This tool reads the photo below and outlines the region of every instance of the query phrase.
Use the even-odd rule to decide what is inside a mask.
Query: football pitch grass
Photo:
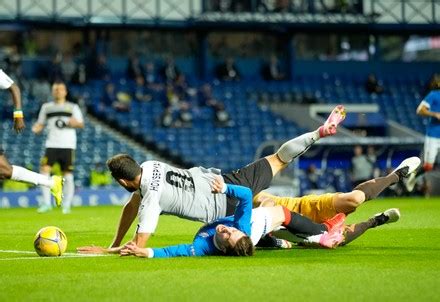
[[[71,215],[62,215],[58,209],[46,214],[37,214],[35,209],[0,209],[0,301],[440,301],[440,199],[383,199],[366,203],[348,218],[348,223],[366,219],[376,213],[392,207],[400,208],[402,216],[399,222],[367,231],[362,237],[347,246],[332,250],[295,248],[291,250],[258,250],[255,256],[247,258],[215,257],[160,259],[145,259],[115,256],[87,257],[76,254],[76,247],[93,244],[98,245],[108,245],[112,238],[122,207],[111,206],[75,208]],[[162,216],[156,234],[149,242],[151,246],[161,246],[189,242],[201,224],[169,216]],[[56,225],[64,231],[69,239],[66,256],[51,258],[38,257],[33,251],[33,236],[40,228],[49,225]],[[127,236],[127,241],[134,231],[133,227]]]

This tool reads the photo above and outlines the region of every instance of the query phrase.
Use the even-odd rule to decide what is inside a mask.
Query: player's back
[[[160,192],[159,202],[162,212],[193,220],[197,220],[205,222],[210,222],[220,217],[224,217],[226,212],[226,196],[223,194],[215,194],[211,192],[210,181],[213,175],[208,171],[200,168],[184,169],[180,169],[161,162],[153,161],[149,161],[142,164],[143,174],[143,178],[152,179],[147,183],[150,183],[149,188]],[[151,180],[155,178],[159,180],[155,184]]]

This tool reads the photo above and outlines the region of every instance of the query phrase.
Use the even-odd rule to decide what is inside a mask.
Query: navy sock
[[[328,230],[324,224],[319,224],[314,222],[308,218],[294,212],[289,212],[289,214],[285,213],[291,217],[286,217],[286,221],[283,225],[292,233],[296,235],[302,235],[306,236],[320,234]]]

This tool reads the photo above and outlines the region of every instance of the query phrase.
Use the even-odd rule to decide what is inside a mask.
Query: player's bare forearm
[[[145,248],[148,240],[149,239],[151,234],[149,233],[137,233],[134,237],[133,242],[135,242],[137,246],[141,248]]]
[[[129,201],[124,205],[116,234],[110,247],[116,247],[120,246],[123,239],[136,217],[139,207],[141,199],[139,195],[134,193],[131,197]]]
[[[100,246],[96,246],[93,245],[89,246],[77,247],[77,252],[81,254],[118,254],[122,248],[123,247],[119,247],[107,248]]]
[[[21,102],[21,95],[19,87],[14,83],[14,85],[13,83],[9,89],[9,90],[11,94],[14,106],[13,121],[13,129],[18,133],[20,133],[25,127],[24,117],[23,114]]]
[[[14,109],[17,110],[21,110],[22,108],[21,99],[21,95],[19,87],[14,83],[14,85],[13,83],[9,89],[9,90],[11,94],[14,105]]]
[[[431,117],[435,118],[440,119],[440,113],[438,112],[434,112],[429,110],[425,105],[422,104],[417,108],[416,113],[419,115],[425,117]]]
[[[74,118],[71,118],[69,121],[68,126],[72,128],[84,128],[84,123],[79,121]]]

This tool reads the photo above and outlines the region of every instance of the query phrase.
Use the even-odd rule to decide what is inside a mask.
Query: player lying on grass
[[[398,182],[403,180],[414,172],[419,167],[421,160],[417,157],[410,157],[401,162],[399,166],[392,172],[386,176],[370,180],[360,184],[352,191],[347,193],[329,193],[321,195],[309,195],[301,197],[280,197],[264,192],[257,194],[254,198],[254,205],[271,206],[280,205],[285,207],[290,211],[298,213],[305,216],[318,223],[321,223],[339,213],[343,213],[347,215],[355,211],[361,205],[365,202],[375,198],[386,188]],[[391,209],[383,213],[383,217],[369,220],[364,223],[358,223],[345,240],[345,245],[358,237],[370,228],[375,227],[378,219],[384,220],[381,224],[394,222],[399,219],[400,214],[397,209]],[[281,236],[278,232],[275,236]]]
[[[252,208],[252,195],[250,190],[245,187],[224,184],[222,179],[218,178],[213,181],[213,189],[217,192],[224,192],[228,195],[239,198],[240,202],[236,209],[235,215],[219,219],[200,228],[191,244],[183,244],[160,248],[141,248],[133,242],[127,243],[119,253],[124,256],[129,255],[152,258],[162,258],[186,256],[222,255],[249,256],[254,253],[254,248],[263,237],[270,247],[276,247],[278,242],[286,242],[267,235],[274,230],[282,226],[286,228],[288,232],[302,239],[302,243],[317,245],[330,248],[335,247],[352,238],[351,236],[357,225],[344,226],[345,214],[341,213],[320,224],[316,223],[301,215],[281,206]],[[376,226],[386,223],[385,214],[381,213],[370,219],[370,223]],[[270,238],[277,242],[270,244]]]
[[[210,182],[220,171],[195,167],[187,170],[179,169],[158,161],[146,161],[140,165],[128,155],[121,154],[115,156],[108,160],[107,164],[113,176],[121,186],[133,193],[123,209],[116,235],[109,249],[92,246],[79,248],[79,251],[85,253],[118,252],[122,240],[137,215],[140,217],[134,240],[139,246],[144,247],[150,236],[155,230],[161,213],[170,214],[189,219],[201,221],[207,223],[234,213],[237,202],[234,198],[211,192]],[[253,194],[257,194],[264,189],[268,188],[274,176],[286,167],[294,159],[302,154],[314,143],[321,138],[336,134],[337,126],[345,119],[345,108],[341,105],[335,107],[326,122],[315,131],[304,134],[283,144],[276,153],[256,161],[232,173],[222,174],[226,183],[245,186],[250,188]]]
[[[133,255],[151,258],[162,258],[186,256],[222,255],[239,256],[251,256],[254,252],[254,247],[262,237],[274,229],[282,225],[286,227],[292,233],[302,237],[306,242],[318,244],[330,248],[335,246],[343,240],[342,231],[344,226],[345,214],[339,214],[333,218],[321,224],[314,223],[309,219],[280,206],[274,207],[261,207],[257,209],[252,209],[252,191],[246,187],[223,183],[223,178],[219,177],[213,180],[213,190],[218,193],[225,193],[230,197],[238,198],[239,202],[234,215],[218,219],[200,228],[191,244],[183,244],[159,248],[141,248],[134,242],[127,243],[120,251],[120,255]]]

